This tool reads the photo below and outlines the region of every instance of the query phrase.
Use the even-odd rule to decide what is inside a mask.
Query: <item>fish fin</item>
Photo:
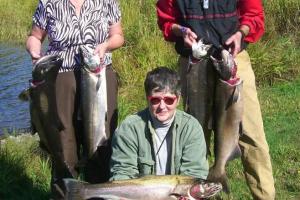
[[[210,149],[211,147],[211,141],[212,135],[212,131],[208,130],[205,130],[205,134],[203,135],[205,135],[205,139],[207,148],[207,153],[206,151],[207,157],[213,156],[212,155],[212,153]]]
[[[37,130],[33,122],[31,121],[30,125],[31,123],[31,135],[35,135],[37,132]]]
[[[232,95],[232,99],[233,103],[236,103],[240,98],[240,91],[236,85],[235,87]]]
[[[65,188],[65,195],[64,195],[66,200],[78,200],[85,199],[83,194],[84,184],[86,182],[79,181],[75,179],[67,178],[63,180]]]
[[[58,117],[57,123],[57,127],[59,131],[61,131],[65,129],[64,125],[63,124],[59,118]]]
[[[222,184],[223,191],[228,194],[229,192],[230,194],[230,189],[227,176],[225,170],[224,172],[220,172],[214,165],[211,169],[210,167],[209,173],[207,177],[207,180],[211,182],[220,183]]]
[[[119,199],[124,200],[130,200],[132,199],[124,198],[119,196],[111,195],[100,195],[96,197],[94,197],[98,199],[98,198],[106,200],[121,200]]]
[[[222,188],[223,188],[221,183],[214,182],[210,182],[206,181],[206,182],[197,183],[192,186],[188,191],[188,199],[196,199],[194,200],[201,199],[206,199],[216,195],[216,194],[222,190]]]
[[[83,157],[83,158],[79,160],[75,167],[75,168],[79,169],[83,169],[86,165],[88,161],[88,158],[87,157]]]
[[[231,96],[230,97],[226,105],[226,110],[232,105],[237,102],[240,98],[240,91],[237,86],[234,86],[234,89]]]
[[[63,190],[62,191],[61,186],[60,188],[58,184],[53,184],[54,189],[53,187],[54,190],[55,188],[55,192],[58,193],[59,193],[59,194],[63,199],[65,196]]]
[[[239,136],[242,136],[244,133],[243,127],[243,123],[241,122],[240,121],[239,128]]]
[[[30,88],[26,88],[28,89],[25,89],[22,91],[21,92],[18,96],[19,99],[23,101],[29,101],[30,97]]]
[[[56,128],[59,130],[57,131],[61,131],[65,129],[65,127],[62,122],[59,116],[57,115],[54,120],[56,120],[54,122],[56,126]]]
[[[233,160],[240,157],[241,155],[241,150],[239,146],[237,145],[234,149],[230,156],[229,155],[228,161]]]
[[[101,74],[97,75],[98,80],[97,81],[96,87],[96,91],[98,91],[100,87],[101,82],[100,75]]]

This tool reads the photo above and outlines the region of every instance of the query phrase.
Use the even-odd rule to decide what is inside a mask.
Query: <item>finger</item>
[[[38,59],[42,56],[41,55],[40,53],[32,52],[31,53],[31,58],[34,59]]]
[[[234,47],[233,55],[232,53],[233,57],[237,57],[235,56],[240,52],[241,48],[240,47],[236,47],[235,49]]]
[[[226,40],[225,44],[227,45],[231,45],[233,43],[234,39],[234,37],[232,36]]]
[[[191,48],[193,43],[195,43],[193,41],[188,38],[188,39],[183,40],[185,41],[185,44],[186,46]]]
[[[191,32],[191,36],[195,41],[197,38],[196,32],[195,34],[192,30]]]
[[[95,55],[99,54],[101,50],[101,46],[99,45],[97,46],[96,47],[93,53]]]

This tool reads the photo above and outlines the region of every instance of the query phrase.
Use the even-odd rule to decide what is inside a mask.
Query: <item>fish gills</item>
[[[230,160],[240,156],[241,154],[238,144],[239,137],[241,132],[241,127],[243,108],[243,101],[241,93],[243,84],[240,79],[236,84],[232,85],[225,81],[219,79],[216,86],[215,105],[216,106],[215,113],[215,141],[214,145],[215,159],[214,165],[212,167],[209,172],[208,180],[222,183],[225,192],[229,193],[229,187],[225,169],[226,163]]]

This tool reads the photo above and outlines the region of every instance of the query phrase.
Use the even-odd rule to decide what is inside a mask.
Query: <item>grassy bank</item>
[[[177,56],[173,49],[173,45],[164,41],[156,23],[156,13],[155,6],[156,0],[120,0],[121,7],[123,16],[122,20],[124,28],[126,43],[124,47],[114,53],[114,64],[120,76],[121,84],[121,96],[126,97],[122,102],[127,103],[136,110],[140,106],[140,99],[136,99],[137,94],[141,94],[141,86],[145,73],[150,69],[158,65],[167,65],[176,69]],[[276,0],[268,1],[264,0],[264,5],[266,17],[266,32],[261,41],[254,45],[249,45],[249,50],[253,63],[253,67],[257,76],[257,80],[260,85],[269,84],[283,80],[289,80],[294,78],[300,71],[300,57],[298,56],[300,52],[300,1],[296,0]],[[0,0],[0,41],[7,41],[21,44],[23,45],[31,26],[31,17],[39,0]]]
[[[272,87],[264,87],[259,90],[260,100],[261,100],[266,134],[272,160],[277,199],[283,200],[300,199],[300,148],[299,144],[300,124],[300,120],[299,116],[300,110],[300,90],[296,89],[300,87],[300,78],[292,83],[279,84]],[[5,144],[1,144],[0,157],[0,199],[30,199],[34,200],[47,199],[49,194],[49,181],[50,174],[49,161],[40,151],[37,145],[36,138],[24,136],[18,139],[7,139]],[[240,160],[239,159],[229,162],[228,171],[228,175],[232,191],[229,196],[222,194],[222,199],[246,200],[251,198],[250,193],[246,185]]]

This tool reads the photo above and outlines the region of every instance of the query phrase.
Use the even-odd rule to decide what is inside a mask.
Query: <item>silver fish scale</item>
[[[105,68],[101,70],[100,74],[96,74],[86,70],[82,67],[81,86],[81,104],[83,120],[84,130],[85,146],[87,153],[87,157],[90,158],[96,151],[98,146],[106,145],[107,139],[108,139],[105,132],[105,125],[107,109],[107,98],[106,79]]]

